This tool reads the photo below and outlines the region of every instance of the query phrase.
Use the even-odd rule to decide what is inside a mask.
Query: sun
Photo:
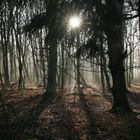
[[[80,27],[81,23],[81,18],[78,16],[72,16],[71,18],[70,16],[69,22],[69,26],[72,28],[76,28]]]

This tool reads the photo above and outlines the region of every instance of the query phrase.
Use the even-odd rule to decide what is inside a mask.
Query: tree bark
[[[56,95],[56,82],[57,66],[57,38],[54,37],[50,42],[49,54],[48,67],[48,79],[47,88],[47,92],[48,96],[53,97],[57,96]]]
[[[49,22],[50,23],[46,24],[48,28],[48,34],[46,40],[47,41],[46,46],[47,44],[46,49],[49,44],[49,48],[48,65],[48,77],[46,95],[52,99],[54,99],[55,98],[57,94],[56,93],[56,88],[57,82],[56,84],[57,67],[57,46],[58,30],[58,26],[60,25],[57,25],[57,15],[56,10],[57,12],[57,6],[58,2],[56,0],[52,0],[48,2],[46,1],[45,0],[46,5],[47,15]]]
[[[114,112],[127,112],[131,111],[131,109],[128,102],[127,95],[128,91],[126,85],[125,75],[124,72],[125,72],[124,65],[124,61],[125,57],[123,51],[124,53],[123,36],[122,21],[123,1],[117,0],[113,1],[108,1],[107,5],[109,10],[108,13],[109,18],[108,19],[109,22],[107,30],[106,30],[108,42],[108,48],[109,62],[109,66],[111,73],[113,85],[112,90],[114,101],[111,111]],[[117,11],[120,10],[119,12]]]

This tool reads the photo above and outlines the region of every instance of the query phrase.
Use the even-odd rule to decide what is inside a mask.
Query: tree
[[[90,54],[93,55],[101,49],[96,49],[101,47],[97,44],[101,43],[97,40],[103,36],[99,33],[105,34],[107,41],[108,49],[107,53],[109,58],[109,68],[111,73],[112,79],[112,93],[114,100],[112,108],[110,111],[113,112],[127,112],[131,111],[131,109],[128,102],[127,95],[129,92],[126,86],[125,73],[124,61],[127,55],[127,51],[124,50],[123,28],[124,22],[124,17],[123,13],[124,7],[124,1],[122,0],[107,0],[102,3],[102,1],[99,1],[89,2],[90,5],[88,5],[91,9],[90,13],[92,13],[93,27],[90,29],[94,31],[93,32],[92,38],[93,42],[89,41],[87,41],[92,43],[87,43],[87,45],[93,53]]]
[[[103,14],[99,13],[101,19],[101,23],[102,21],[104,25],[103,29],[107,37],[108,47],[109,65],[110,71],[111,73],[113,86],[112,87],[112,92],[114,100],[114,102],[111,111],[114,112],[124,112],[131,111],[131,109],[129,105],[127,97],[128,91],[126,86],[125,73],[124,75],[125,70],[124,66],[124,62],[126,55],[126,51],[124,51],[123,34],[123,15],[124,1],[122,0],[106,0],[106,4],[104,5],[101,4],[96,6],[98,8],[103,6],[104,13]],[[98,12],[99,9],[97,9],[97,12]]]
[[[61,4],[57,2],[59,1],[52,0],[50,1],[45,1],[46,7],[46,12],[35,16],[31,19],[31,22],[27,25],[24,26],[24,31],[35,31],[41,28],[45,25],[45,27],[47,30],[46,34],[45,48],[49,48],[48,65],[48,70],[47,87],[46,94],[50,97],[55,97],[56,95],[56,83],[57,65],[57,43],[59,39],[60,41],[63,35],[63,29],[61,21],[62,17],[61,17],[62,15],[60,11],[61,9],[59,5]]]
[[[108,49],[109,61],[109,65],[112,77],[113,84],[112,91],[114,99],[112,110],[114,112],[118,111],[118,112],[122,111],[126,112],[131,110],[127,99],[127,95],[128,91],[126,87],[125,75],[124,72],[125,72],[124,63],[125,55],[123,41],[123,22],[122,18],[123,14],[123,7],[124,1],[122,0],[118,0],[114,1],[107,1],[107,10],[108,8],[107,15],[105,16],[111,17],[107,19],[109,20],[108,26],[106,31],[108,42]]]

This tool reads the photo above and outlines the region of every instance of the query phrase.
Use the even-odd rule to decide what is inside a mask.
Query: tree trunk
[[[48,96],[53,97],[57,96],[56,95],[56,82],[57,66],[57,39],[55,37],[51,40],[50,44],[49,53],[48,68],[48,79],[47,92]]]
[[[114,112],[127,112],[131,111],[128,101],[127,96],[128,91],[126,87],[126,83],[125,76],[124,71],[125,73],[124,64],[124,60],[125,56],[124,49],[123,39],[122,24],[122,17],[123,1],[115,0],[116,1],[111,0],[113,1],[108,1],[107,5],[109,10],[107,16],[109,16],[108,21],[108,27],[106,31],[107,35],[108,43],[109,64],[109,66],[111,73],[113,85],[112,90],[114,101],[111,111]]]
[[[61,55],[62,53],[61,60],[62,61],[61,64],[62,62],[61,67],[62,67],[61,72],[61,88],[63,91],[64,87],[64,42],[62,40],[61,49]]]
[[[54,0],[50,0],[52,1],[45,1],[46,5],[47,15],[48,16],[48,20],[50,20],[48,25],[46,24],[48,28],[48,34],[46,40],[47,43],[46,42],[47,47],[46,45],[46,49],[49,44],[49,48],[48,65],[48,77],[46,95],[53,99],[54,98],[56,97],[56,87],[57,83],[56,83],[57,67],[57,45],[58,31],[59,33],[58,29],[58,25],[59,26],[56,21],[57,21],[57,17],[58,18],[56,13],[58,1]],[[50,17],[52,18],[49,19],[49,17]]]
[[[9,74],[8,61],[8,49],[6,44],[3,48],[3,62],[4,72],[4,76],[5,86],[8,87],[9,85]]]
[[[124,67],[124,63],[123,54],[120,47],[123,47],[119,44],[120,40],[118,36],[117,38],[115,34],[114,37],[110,35],[108,35],[108,45],[109,51],[110,69],[112,77],[113,85],[112,90],[114,99],[113,108],[112,106],[112,111],[124,111],[122,112],[130,111],[129,102],[128,104],[127,95],[128,91],[126,87],[125,74],[124,75],[125,70]]]
[[[77,78],[77,85],[78,93],[80,93],[80,57],[77,57],[76,62],[77,66],[76,64],[77,76],[76,74]],[[77,45],[76,43],[77,47],[76,45],[77,49],[78,50],[80,46],[80,37],[81,36],[77,35]]]
[[[126,87],[124,71],[124,65],[122,57],[119,51],[120,50],[115,49],[114,51],[110,52],[109,58],[110,60],[110,69],[112,77],[113,84],[112,91],[114,99],[114,101],[112,109],[113,112],[125,112],[130,111],[129,102],[128,104],[127,95],[128,91]],[[112,39],[108,41],[110,45],[108,47],[116,48],[118,46],[118,42],[117,44],[115,37],[114,39],[110,38]]]
[[[100,54],[100,60],[101,66],[100,67],[101,73],[100,71],[101,77],[102,91],[103,95],[105,92],[105,84],[104,71],[104,63],[103,58],[104,52],[103,48],[104,50],[103,45],[103,37],[101,33],[100,36],[100,46],[99,50]]]

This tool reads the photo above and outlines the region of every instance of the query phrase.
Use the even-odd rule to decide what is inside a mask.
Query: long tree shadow
[[[89,139],[90,139],[94,140],[95,138],[96,133],[97,135],[96,121],[94,117],[95,117],[94,112],[90,110],[90,108],[88,104],[87,103],[86,99],[85,98],[85,94],[84,96],[83,92],[84,91],[80,92],[79,97],[81,106],[85,113],[88,121],[88,131]]]
[[[20,138],[22,140],[22,139],[26,139],[26,137],[35,137],[35,132],[37,127],[37,123],[36,123],[38,119],[41,114],[47,107],[53,103],[54,102],[52,102],[54,98],[52,97],[47,97],[46,95],[42,95],[40,100],[38,104],[26,112],[24,112],[21,116],[16,118],[16,121],[15,121],[11,123],[4,124],[0,124],[0,139],[3,139],[8,140],[13,139],[15,140]],[[25,132],[26,128],[32,128],[29,132]],[[36,97],[30,97],[34,99],[28,99],[32,101],[37,99],[34,98],[38,98],[38,96]],[[31,131],[32,131],[32,133],[30,132]],[[28,135],[33,135],[31,136]]]
[[[112,114],[112,116],[114,115],[118,117],[121,121],[122,124],[123,121],[124,126],[121,126],[121,124],[118,126],[122,129],[125,128],[126,130],[125,129],[125,134],[124,133],[120,133],[119,129],[118,131],[119,132],[113,135],[116,135],[116,140],[118,136],[119,139],[119,135],[125,138],[125,135],[126,133],[129,140],[130,139],[140,140],[140,119],[139,121],[136,117],[138,114],[134,112],[130,112],[132,113],[115,114]],[[80,101],[82,106],[85,111],[87,118],[89,121],[89,134],[91,138],[91,139],[95,140],[93,139],[99,139],[97,125],[99,128],[100,124],[101,123],[103,123],[104,119],[102,121],[102,118],[100,123],[95,121],[98,119],[94,117],[98,115],[94,113],[94,107],[95,105],[95,108],[97,107],[95,104],[92,108],[92,111],[91,108],[90,110],[91,106],[90,107],[89,109],[89,105],[87,103],[88,101],[83,94],[80,94]],[[102,124],[101,130],[103,131],[103,133],[107,130],[108,130],[104,124]],[[112,102],[112,99],[107,99],[111,102]],[[108,127],[108,123],[109,122],[105,123]],[[111,133],[106,132],[106,134],[110,134]],[[116,129],[114,128],[112,127],[112,129]],[[102,129],[103,127],[105,129]],[[108,97],[107,95],[106,98]],[[110,125],[109,127],[111,127]],[[116,126],[117,128],[117,125]]]

